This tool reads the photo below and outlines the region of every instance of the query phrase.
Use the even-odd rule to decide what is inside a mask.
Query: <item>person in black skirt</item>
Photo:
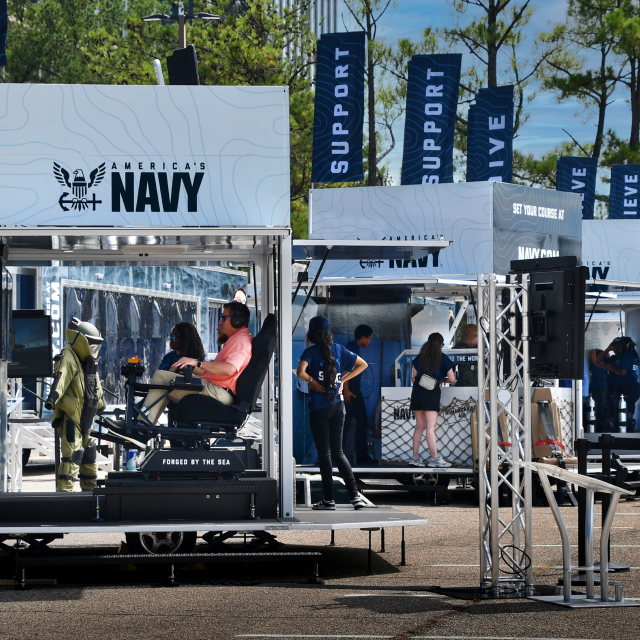
[[[439,333],[432,333],[414,360],[412,376],[413,388],[410,407],[416,415],[416,427],[413,437],[413,452],[408,464],[412,466],[422,466],[423,462],[419,456],[422,435],[426,427],[426,440],[431,454],[427,461],[427,466],[443,468],[450,467],[450,463],[437,454],[436,427],[440,406],[441,390],[440,386],[442,382],[454,383],[453,363],[448,356],[442,353],[445,338]],[[419,384],[424,375],[436,380],[433,389],[429,390]]]
[[[342,394],[342,387],[344,382],[362,373],[368,366],[364,360],[341,345],[334,343],[329,320],[321,315],[310,319],[307,337],[308,347],[301,356],[297,370],[297,377],[307,383],[309,388],[308,403],[310,428],[316,446],[322,481],[323,499],[311,507],[316,510],[336,510],[333,493],[332,458],[336,461],[340,475],[343,479],[353,507],[358,510],[366,505],[358,492],[356,482],[351,468],[342,448],[344,417],[344,406]]]

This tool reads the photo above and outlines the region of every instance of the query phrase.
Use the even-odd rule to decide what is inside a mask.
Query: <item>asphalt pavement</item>
[[[330,547],[330,532],[277,532],[287,551],[320,551],[324,554],[323,585],[306,584],[310,567],[292,563],[248,566],[248,574],[242,565],[217,565],[212,568],[196,564],[181,566],[176,572],[179,588],[166,588],[161,568],[128,566],[58,569],[56,586],[37,586],[23,593],[11,587],[0,587],[0,639],[63,638],[67,640],[173,638],[213,639],[260,638],[355,638],[492,640],[512,638],[525,639],[640,639],[640,611],[635,608],[572,610],[528,600],[463,600],[440,596],[424,589],[436,585],[477,587],[479,583],[478,509],[469,500],[454,499],[449,506],[431,506],[414,494],[380,492],[369,496],[375,503],[390,505],[429,519],[429,526],[406,528],[407,566],[400,566],[400,529],[387,528],[384,553],[380,553],[380,532],[373,532],[373,575],[367,575],[367,531],[336,531],[336,547]],[[625,596],[640,603],[640,500],[620,502],[612,533],[612,560],[631,566],[630,572],[615,574],[615,581],[625,583]],[[552,568],[562,563],[560,537],[549,508],[534,507],[534,567],[536,585],[555,585],[560,574]],[[121,534],[77,535],[52,543],[56,547],[119,546],[124,538]],[[577,544],[577,509],[569,507],[562,510],[573,544]],[[47,468],[41,467],[27,477],[28,486],[48,487]],[[30,577],[52,578],[51,569],[32,569]]]

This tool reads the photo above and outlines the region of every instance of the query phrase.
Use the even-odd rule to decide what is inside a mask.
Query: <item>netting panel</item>
[[[438,453],[455,466],[470,468],[473,464],[472,455],[471,418],[476,408],[476,400],[470,397],[466,400],[455,398],[447,405],[441,405],[436,430]],[[381,433],[382,460],[386,462],[397,462],[406,463],[412,456],[412,441],[416,423],[414,414],[410,407],[410,399],[400,400],[392,400],[382,397]],[[424,434],[418,456],[426,460],[430,455],[426,442]]]
[[[570,456],[574,455],[573,446],[574,410],[574,403],[563,399],[556,399],[560,420],[562,438],[562,442],[565,447],[565,455]]]

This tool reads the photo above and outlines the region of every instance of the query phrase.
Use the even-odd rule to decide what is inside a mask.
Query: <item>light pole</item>
[[[183,50],[186,46],[186,20],[198,20],[213,21],[222,20],[221,16],[213,14],[198,12],[200,13],[185,13],[183,2],[181,1],[173,6],[171,15],[158,13],[142,18],[143,21],[148,22],[162,21],[165,22],[177,22],[179,30],[179,48]]]

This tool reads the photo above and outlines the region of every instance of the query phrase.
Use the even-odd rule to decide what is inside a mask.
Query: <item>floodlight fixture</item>
[[[195,13],[185,13],[183,2],[180,2],[174,7],[171,15],[158,13],[152,14],[141,19],[145,22],[178,22],[179,30],[179,48],[183,50],[186,46],[186,20],[192,20],[215,21],[223,19],[219,15],[201,12]]]

